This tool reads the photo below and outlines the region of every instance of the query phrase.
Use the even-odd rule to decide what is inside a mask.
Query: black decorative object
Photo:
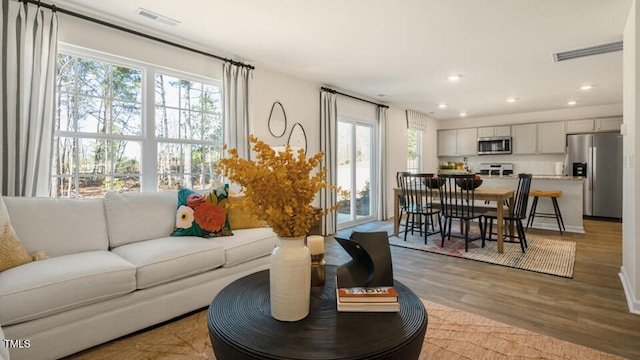
[[[349,239],[335,237],[338,242],[349,254],[353,259],[349,262],[338,267],[337,272],[337,288],[364,287],[393,286],[393,273],[390,249],[387,232],[353,232]]]
[[[444,184],[444,180],[436,176],[430,178],[426,181],[426,185],[430,188],[436,189],[440,187]]]
[[[268,127],[269,131],[274,137],[278,138],[283,136],[286,132],[287,124],[286,114],[283,107],[281,103],[276,101],[273,105],[270,114],[268,122]]]
[[[465,190],[469,190],[477,188],[483,183],[483,179],[475,179],[472,181],[470,181],[466,179],[456,179],[456,184],[461,188]]]
[[[303,127],[300,123],[296,123],[293,127],[289,136],[288,143],[292,148],[303,148],[305,155],[307,151],[307,143],[306,134]]]

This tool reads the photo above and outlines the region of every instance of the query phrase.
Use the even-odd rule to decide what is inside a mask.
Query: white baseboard
[[[529,228],[534,228],[546,230],[551,230],[555,231],[559,233],[557,224],[556,224],[535,223]],[[582,226],[565,226],[565,230],[562,231],[564,232],[581,233],[585,233],[584,227]]]
[[[630,283],[626,274],[624,267],[621,267],[621,270],[619,274],[629,308],[629,311],[634,314],[640,315],[640,300],[636,299],[633,294],[633,288]]]

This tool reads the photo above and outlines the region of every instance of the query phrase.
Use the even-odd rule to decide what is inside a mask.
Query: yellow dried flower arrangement
[[[229,157],[221,159],[218,163],[218,173],[222,174],[232,182],[242,187],[247,200],[244,204],[244,210],[252,214],[257,218],[266,222],[279,237],[297,237],[306,235],[312,226],[322,216],[337,209],[337,206],[332,208],[319,211],[311,205],[316,194],[323,188],[327,188],[326,175],[327,170],[324,166],[311,177],[311,171],[319,165],[324,154],[320,152],[307,159],[302,149],[298,150],[296,156],[288,144],[286,150],[277,152],[254,136],[250,135],[249,140],[253,144],[252,148],[256,155],[256,160],[252,161],[239,157],[236,149],[229,149]],[[332,192],[336,187],[331,187]]]

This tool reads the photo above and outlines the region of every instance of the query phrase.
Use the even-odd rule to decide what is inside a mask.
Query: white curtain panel
[[[327,179],[329,186],[337,186],[337,159],[336,155],[337,143],[337,94],[326,91],[320,91],[320,150],[324,152],[324,157],[322,165],[327,168]],[[337,215],[335,211],[324,216],[323,223],[322,235],[327,236],[335,233],[337,229]],[[324,209],[337,205],[337,198],[336,193],[327,189],[320,190],[320,206]]]
[[[2,0],[2,12],[0,19],[3,41],[0,57],[1,78],[0,95],[1,122],[0,133],[0,166],[2,195],[17,196],[48,196],[51,182],[51,174],[55,113],[55,88],[58,24],[56,14],[50,10],[33,5],[16,1]]]
[[[225,134],[225,142],[229,148],[237,148],[239,156],[250,160],[250,152],[248,148],[250,144],[248,139],[249,135],[250,114],[251,104],[252,69],[246,66],[241,66],[225,62],[223,65],[223,91]]]
[[[411,110],[406,110],[407,128],[409,129],[421,131],[425,132],[427,129],[428,116],[425,114]]]
[[[388,168],[387,164],[388,144],[387,140],[388,134],[388,125],[387,112],[388,108],[385,106],[378,106],[377,109],[378,133],[379,153],[378,159],[379,165],[377,168],[377,176],[379,180],[378,189],[377,221],[387,220],[387,213],[386,209],[388,200],[387,199],[388,182],[387,169]]]

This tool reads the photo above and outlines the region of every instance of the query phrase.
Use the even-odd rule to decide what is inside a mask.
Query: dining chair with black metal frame
[[[465,252],[468,252],[468,243],[478,239],[469,239],[469,232],[472,219],[479,219],[480,235],[484,241],[484,233],[481,220],[484,210],[475,208],[475,174],[438,174],[441,180],[440,193],[441,208],[445,221],[445,225],[441,230],[442,242],[441,246],[444,247],[445,237],[447,237],[450,241],[451,235],[452,219],[458,219],[464,227]]]
[[[517,235],[511,235],[505,234],[505,242],[515,242],[520,243],[523,254],[528,246],[525,234],[525,230],[522,222],[526,217],[529,195],[532,179],[532,175],[523,173],[518,175],[519,180],[514,199],[513,205],[509,212],[504,217],[504,221],[514,221],[516,226]],[[487,224],[489,227],[489,233],[483,237],[482,247],[485,247],[485,240],[491,240],[493,224],[493,220],[497,218],[497,213],[494,211],[489,211],[484,214],[484,229],[487,230]]]
[[[394,220],[396,220],[398,224],[398,227],[400,227],[402,220],[403,213],[405,212],[406,208],[404,200],[404,197],[401,193],[398,197],[399,209],[400,209],[398,218]],[[401,178],[402,174],[405,174],[405,172],[397,172],[396,175],[396,179],[397,187],[401,189]]]
[[[407,234],[410,230],[412,235],[417,228],[420,232],[421,237],[424,231],[425,243],[426,245],[428,236],[440,232],[442,227],[440,214],[440,210],[433,203],[435,189],[432,185],[432,180],[437,182],[437,179],[433,180],[433,174],[418,174],[407,172],[402,172],[397,175],[402,194],[401,194],[404,204],[404,210],[407,214],[405,222],[405,233],[404,240],[406,241]],[[434,215],[438,220],[438,231],[435,231],[434,222]],[[433,231],[429,231],[429,225],[430,223]],[[424,219],[424,230],[423,228],[423,217]]]

